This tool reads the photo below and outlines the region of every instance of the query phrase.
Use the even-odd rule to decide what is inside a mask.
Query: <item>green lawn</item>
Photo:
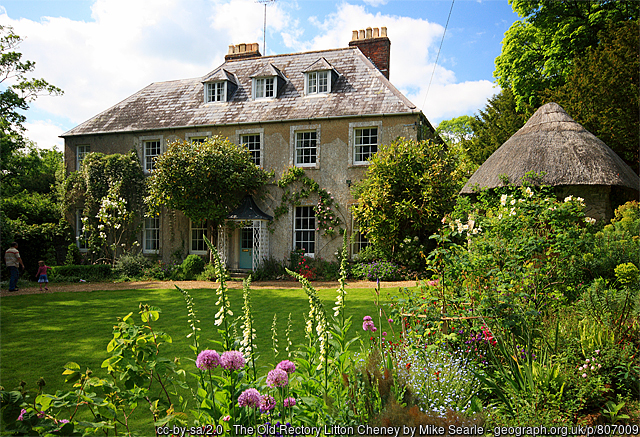
[[[82,368],[88,367],[101,377],[107,375],[101,368],[102,361],[107,358],[106,346],[112,337],[112,327],[118,318],[133,311],[139,324],[138,306],[141,302],[159,307],[163,311],[156,327],[170,334],[174,344],[166,345],[163,355],[170,357],[181,357],[183,366],[188,371],[195,367],[187,358],[195,358],[188,346],[192,341],[185,336],[190,332],[183,295],[174,289],[159,289],[40,294],[12,296],[3,299],[0,307],[1,333],[0,366],[0,384],[7,390],[13,389],[23,380],[32,389],[39,377],[44,377],[47,384],[44,391],[52,393],[65,387],[62,375],[63,365],[69,361],[76,361]],[[294,346],[304,342],[303,315],[308,312],[308,299],[302,289],[273,290],[253,289],[252,299],[260,357],[259,366],[266,370],[277,363],[272,351],[271,328],[274,313],[278,314],[278,329],[280,344],[280,354],[276,360],[284,359],[286,319],[291,312],[293,324],[292,339]],[[213,347],[209,340],[217,337],[217,327],[212,323],[217,310],[215,290],[201,289],[189,291],[195,302],[196,311],[200,322],[202,348]],[[354,315],[353,336],[360,332],[363,315],[374,314],[373,286],[369,289],[349,289],[346,298],[348,315]],[[229,290],[235,317],[242,313],[242,290]],[[335,289],[318,291],[327,311],[331,314],[335,295]]]

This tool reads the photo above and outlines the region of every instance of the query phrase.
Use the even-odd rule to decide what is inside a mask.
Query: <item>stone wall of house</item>
[[[126,153],[132,149],[136,150],[142,162],[144,142],[156,139],[161,141],[163,152],[172,141],[221,135],[236,143],[240,142],[240,136],[244,134],[261,134],[263,147],[261,155],[261,166],[268,171],[273,170],[277,181],[286,170],[294,165],[295,135],[297,131],[315,130],[318,139],[317,162],[314,167],[305,167],[305,174],[333,195],[345,227],[351,233],[352,219],[349,208],[354,202],[350,187],[364,177],[368,165],[354,164],[353,132],[355,128],[378,127],[378,145],[388,144],[400,137],[416,139],[418,134],[415,123],[420,119],[418,113],[410,115],[344,118],[319,120],[315,119],[297,121],[248,125],[215,126],[113,134],[77,136],[65,138],[65,162],[67,171],[76,171],[76,146],[89,145],[92,152],[110,153]],[[156,256],[166,262],[189,255],[190,221],[182,213],[166,211],[160,216],[160,250]],[[280,260],[287,259],[293,247],[293,234],[294,212],[290,207],[289,213],[272,224],[273,233],[269,235],[269,255]],[[272,183],[253,199],[265,213],[272,215],[281,202],[282,190]],[[339,235],[332,238],[322,236],[317,231],[315,256],[334,261],[334,254],[341,249],[342,239]],[[239,231],[235,230],[229,241],[229,266],[237,265],[239,239]],[[318,200],[316,195],[302,201],[302,206],[314,206]]]
[[[611,187],[602,185],[573,185],[571,186],[561,186],[556,188],[556,192],[559,199],[563,199],[570,195],[583,198],[585,205],[585,216],[593,218],[599,221],[604,220],[609,221],[613,216],[613,211],[610,198]]]

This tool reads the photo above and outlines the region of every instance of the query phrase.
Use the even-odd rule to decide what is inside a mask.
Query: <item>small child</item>
[[[39,261],[38,264],[39,264],[39,268],[36,274],[36,278],[38,278],[38,282],[40,286],[40,291],[42,291],[43,284],[45,284],[45,290],[48,290],[47,285],[49,281],[48,280],[47,271],[52,268],[48,266],[46,266],[44,261]]]

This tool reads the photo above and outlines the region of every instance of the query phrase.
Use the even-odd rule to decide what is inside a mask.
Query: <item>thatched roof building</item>
[[[575,121],[557,103],[548,103],[537,110],[524,126],[491,155],[473,175],[462,189],[461,194],[471,194],[478,188],[493,188],[504,186],[500,176],[506,175],[510,183],[519,185],[522,179],[528,172],[545,173],[538,183],[545,185],[557,187],[557,195],[562,196],[571,194],[584,198],[587,205],[587,215],[596,218],[609,218],[612,214],[612,203],[619,203],[636,198],[640,189],[640,178],[618,155],[603,142]]]

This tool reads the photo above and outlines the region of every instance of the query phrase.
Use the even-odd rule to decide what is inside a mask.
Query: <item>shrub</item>
[[[207,281],[216,282],[217,280],[217,276],[215,266],[214,264],[206,264],[203,271],[197,276],[197,280],[202,281]]]
[[[75,243],[72,243],[68,245],[65,261],[65,265],[77,265],[81,264],[82,260],[81,252]]]
[[[93,265],[74,265],[56,266],[52,267],[52,278],[59,282],[62,281],[71,281],[75,282],[76,280],[83,279],[89,281],[97,281],[110,279],[112,275],[112,270],[110,265],[104,264],[97,264]]]
[[[389,281],[400,280],[402,277],[401,268],[392,262],[384,261],[375,261],[377,262],[365,263],[359,263],[354,266],[352,270],[353,276],[358,279],[364,279],[372,281],[376,280]]]
[[[141,276],[144,269],[151,266],[150,260],[140,253],[135,255],[131,254],[126,254],[121,256],[116,263],[114,270],[115,273],[123,277],[127,277],[132,278]]]
[[[252,279],[256,281],[272,280],[277,279],[286,274],[285,269],[283,262],[279,261],[272,257],[264,260],[261,266],[254,270],[252,274]]]
[[[158,263],[154,263],[149,267],[143,269],[142,275],[145,279],[158,280],[179,280],[181,269],[179,264],[168,264],[161,261],[156,262]]]
[[[202,273],[205,267],[205,262],[200,256],[192,254],[187,257],[182,263],[181,268],[186,280],[192,280],[196,278],[200,273]]]

